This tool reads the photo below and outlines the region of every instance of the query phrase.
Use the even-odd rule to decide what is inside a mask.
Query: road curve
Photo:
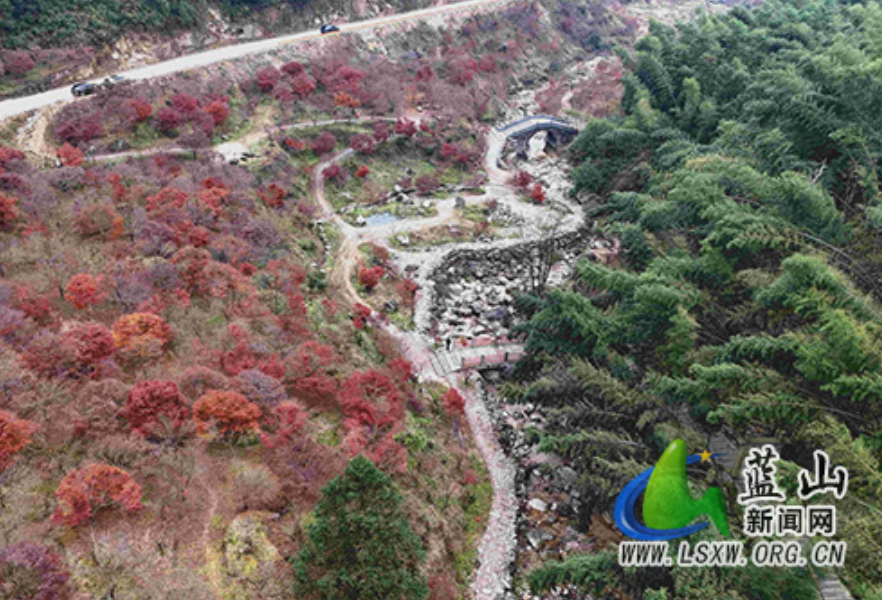
[[[317,39],[323,36],[314,29],[311,30],[262,40],[227,46],[179,57],[166,61],[119,72],[122,76],[134,81],[139,81],[186,71],[225,61],[238,59],[249,55],[273,51],[285,45]],[[341,33],[350,33],[411,20],[417,20],[432,16],[461,12],[512,2],[514,0],[466,0],[461,2],[355,22],[338,24]],[[69,85],[33,95],[0,102],[0,120],[16,116],[60,102],[73,100]]]

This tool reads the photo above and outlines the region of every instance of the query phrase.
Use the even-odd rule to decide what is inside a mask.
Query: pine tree
[[[425,554],[419,539],[410,528],[402,508],[402,498],[393,481],[364,456],[358,456],[351,461],[343,475],[332,480],[322,491],[322,497],[315,508],[314,521],[307,529],[308,540],[294,561],[296,594],[301,597],[317,600],[425,600],[429,594],[428,584],[419,569]]]

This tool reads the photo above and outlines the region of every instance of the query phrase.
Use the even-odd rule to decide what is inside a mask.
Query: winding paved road
[[[150,79],[191,70],[220,62],[239,59],[249,55],[270,52],[286,45],[318,39],[324,37],[314,29],[268,39],[222,47],[176,58],[170,60],[119,72],[123,77],[135,81]],[[387,26],[401,22],[417,20],[453,13],[461,13],[509,3],[514,0],[467,0],[465,1],[356,22],[338,24],[341,33],[347,33]],[[19,115],[60,102],[73,100],[69,85],[34,95],[0,102],[0,120]]]

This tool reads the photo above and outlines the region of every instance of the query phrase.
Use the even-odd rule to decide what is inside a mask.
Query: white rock
[[[529,508],[536,510],[540,512],[544,512],[548,510],[548,504],[542,500],[538,498],[532,498],[528,503]]]

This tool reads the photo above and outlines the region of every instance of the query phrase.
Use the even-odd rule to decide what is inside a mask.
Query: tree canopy
[[[351,460],[344,474],[328,483],[313,513],[313,520],[307,528],[308,540],[294,562],[297,594],[319,600],[423,600],[429,596],[429,587],[419,569],[425,553],[419,539],[412,531],[402,508],[402,498],[392,480],[365,457],[359,456]]]

